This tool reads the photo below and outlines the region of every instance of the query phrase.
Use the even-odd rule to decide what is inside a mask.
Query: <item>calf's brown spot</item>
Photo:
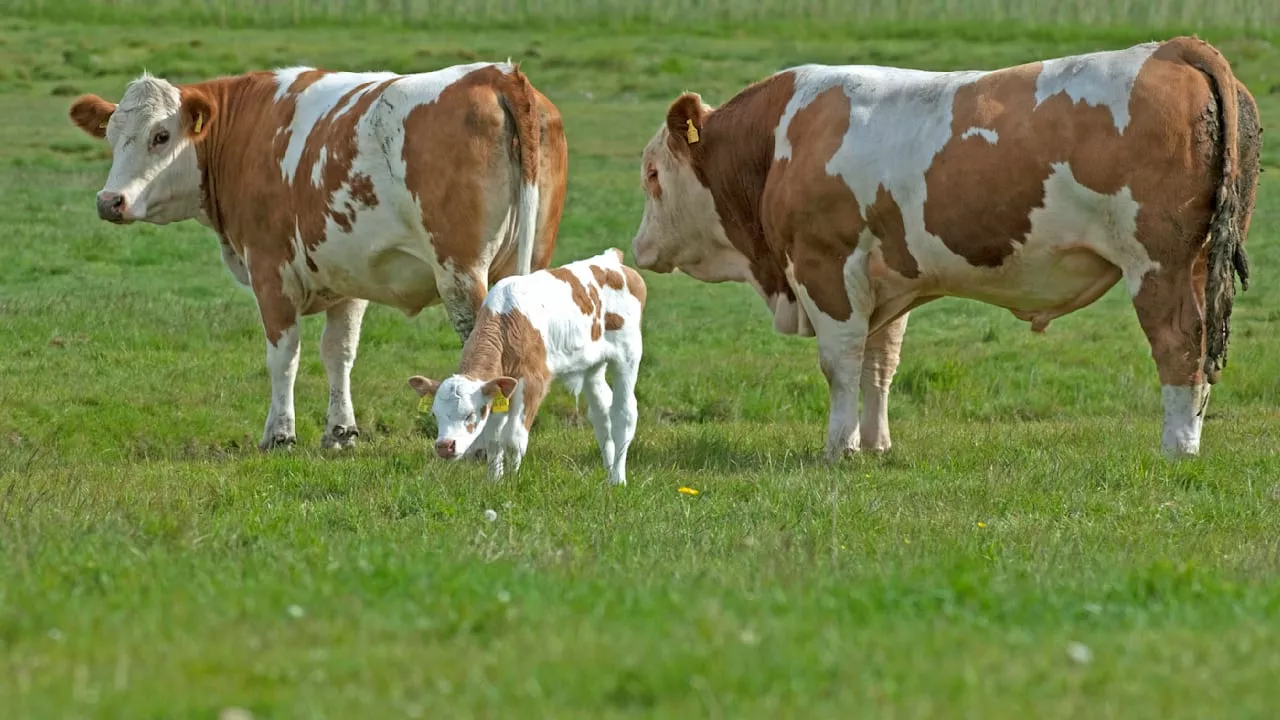
[[[586,289],[573,272],[564,268],[555,268],[547,271],[553,276],[570,286],[573,300],[584,315],[591,315],[594,309],[594,305]]]
[[[607,312],[604,317],[605,319],[605,329],[609,331],[615,331],[621,329],[624,324],[624,320],[622,316],[611,312]]]

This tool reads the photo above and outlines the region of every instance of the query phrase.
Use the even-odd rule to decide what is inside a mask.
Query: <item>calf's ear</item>
[[[412,376],[408,381],[409,386],[420,396],[434,395],[440,386],[440,382],[420,376]]]
[[[104,138],[106,134],[106,128],[110,117],[116,109],[116,105],[105,100],[95,95],[83,95],[73,102],[68,113],[71,121],[83,131],[91,136],[98,138]]]
[[[179,112],[181,130],[192,142],[198,142],[206,136],[217,112],[217,103],[201,89],[192,87],[185,87],[180,89],[181,101]]]
[[[483,386],[482,391],[486,397],[494,397],[500,391],[504,397],[511,397],[514,392],[517,380],[510,377],[503,376],[490,381]]]
[[[700,142],[704,123],[709,111],[705,106],[697,93],[687,92],[677,98],[670,106],[667,117],[667,125],[671,149],[676,152],[688,152],[690,148]]]

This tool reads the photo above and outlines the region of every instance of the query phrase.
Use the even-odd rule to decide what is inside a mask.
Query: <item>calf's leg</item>
[[[327,373],[329,388],[329,402],[325,432],[320,444],[327,449],[342,449],[354,446],[359,433],[355,418],[350,389],[350,375],[357,353],[363,316],[369,302],[359,299],[350,299],[328,309],[320,347],[322,361]]]
[[[608,470],[608,482],[613,485],[626,485],[626,457],[635,432],[638,416],[637,403],[634,390],[637,381],[639,357],[638,352],[634,358],[612,365],[614,380],[612,391],[612,402],[609,414],[609,428],[612,439],[613,451],[613,458]]]
[[[588,408],[588,417],[593,429],[607,473],[612,466],[615,456],[615,452],[610,425],[610,411],[613,400],[613,394],[605,378],[605,368],[602,366],[597,370],[587,375],[584,387]]]

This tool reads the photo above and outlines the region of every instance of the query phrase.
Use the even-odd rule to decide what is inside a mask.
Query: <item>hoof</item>
[[[827,462],[832,463],[837,463],[845,459],[857,456],[861,451],[860,447],[855,446],[836,449],[832,449],[828,448],[825,452],[824,457]]]
[[[281,433],[276,433],[265,437],[259,444],[259,450],[266,451],[282,448],[291,450],[296,443],[296,435]]]
[[[334,425],[326,432],[321,441],[322,448],[328,450],[340,450],[353,448],[357,443],[359,431],[356,425],[345,426],[341,425]]]

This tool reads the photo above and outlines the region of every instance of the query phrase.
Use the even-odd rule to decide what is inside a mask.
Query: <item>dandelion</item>
[[[985,528],[986,526],[987,525],[983,522],[979,521],[977,523],[977,527],[980,528]]]
[[[680,493],[692,496],[696,496],[700,493],[698,490],[690,487],[685,486],[678,489]]]
[[[496,521],[498,516],[496,511],[492,509],[486,509],[484,512],[484,519],[489,522],[492,522]]]

